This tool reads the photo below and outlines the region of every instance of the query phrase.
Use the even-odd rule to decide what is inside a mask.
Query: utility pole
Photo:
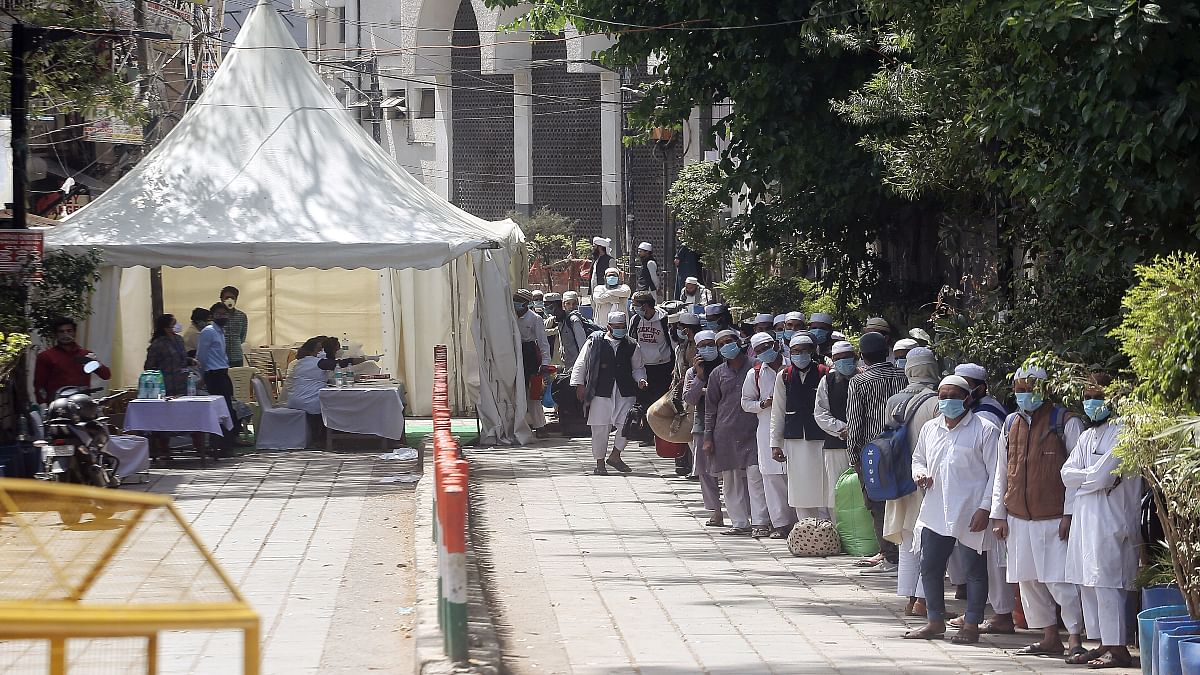
[[[626,101],[626,83],[633,80],[631,67],[622,68],[620,81],[621,103],[621,122],[622,130],[617,141],[624,145],[624,155],[622,165],[625,220],[625,241],[628,248],[630,280],[634,282],[636,273],[637,249],[633,241],[635,224],[632,166],[633,158],[633,149],[631,145],[625,143],[625,137],[629,130],[629,107],[630,103]],[[635,283],[632,287],[637,288]]]

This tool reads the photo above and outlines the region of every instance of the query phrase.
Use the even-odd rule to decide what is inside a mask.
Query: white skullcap
[[[774,323],[772,315],[765,313],[760,313],[755,316],[754,321],[752,322],[756,324],[761,323]]]
[[[544,291],[538,289],[534,289],[532,292],[533,297],[535,298],[540,297],[544,297]]]
[[[962,377],[957,375],[948,375],[941,380],[938,387],[945,385],[953,385],[960,388],[965,392],[970,392],[971,388],[970,384]]]
[[[609,248],[609,240],[599,236],[593,238],[592,242],[594,246],[600,246],[605,248]]]
[[[609,312],[607,319],[609,324],[621,324],[627,322],[627,318],[624,312],[617,311]]]
[[[683,311],[676,314],[679,316],[678,322],[684,325],[696,326],[700,325],[700,317],[695,313],[688,311]]]
[[[937,358],[933,351],[927,348],[918,346],[913,348],[908,352],[907,357],[906,366],[910,365],[937,364]],[[958,375],[957,371],[955,374]]]
[[[904,338],[897,341],[893,346],[893,351],[910,350],[919,346],[919,344],[916,340],[908,338]]]
[[[642,242],[638,245],[638,249],[644,251],[652,251],[653,249],[652,245],[648,242]]]
[[[703,330],[698,332],[697,332],[694,338],[694,342],[698,344],[703,341],[710,340],[715,341],[716,337],[716,332],[709,330]]]
[[[699,285],[699,281],[697,277],[690,276],[685,279],[685,284],[692,284]]]
[[[838,341],[845,341],[846,336],[843,332],[835,330],[831,334],[831,339]]]
[[[810,335],[806,333],[799,333],[791,338],[789,346],[794,348],[803,345],[816,346]]]
[[[577,301],[579,300],[579,294],[575,291],[567,291],[562,294],[562,298],[563,302],[572,301],[572,300]]]
[[[981,365],[973,363],[966,363],[955,366],[954,374],[963,377],[982,381],[987,379],[988,375],[987,370]]]
[[[850,352],[854,352],[855,350],[853,345],[847,341],[837,341],[832,345],[831,354],[836,354]]]
[[[605,274],[606,276],[611,274],[614,275],[619,275],[619,270],[616,268],[610,267],[605,270]]]
[[[736,339],[740,339],[740,334],[736,331],[731,329],[723,330],[716,334],[715,338],[719,340],[726,337],[732,337]]]
[[[562,296],[556,292],[553,292],[544,294],[544,302],[557,302],[562,300]]]
[[[774,338],[766,333],[756,333],[751,338],[751,344],[756,350],[761,346],[771,343],[774,343]]]
[[[915,339],[924,341],[931,344],[933,341],[929,334],[924,330],[920,328],[914,328],[909,331],[909,336]]]
[[[787,314],[781,314],[774,317],[773,321],[773,325],[784,323],[787,319]]]
[[[810,323],[814,322],[832,324],[834,320],[832,315],[825,313],[813,313],[809,318]]]
[[[802,312],[794,311],[786,314],[784,319],[788,321],[793,320],[805,321],[805,316]]]
[[[1041,367],[1036,367],[1028,368],[1022,365],[1017,371],[1014,376],[1014,379],[1029,379],[1044,380],[1048,378],[1048,375],[1045,369]]]

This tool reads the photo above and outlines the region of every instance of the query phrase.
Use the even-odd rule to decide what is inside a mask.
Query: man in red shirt
[[[57,318],[51,325],[56,344],[37,355],[34,374],[34,387],[37,400],[41,403],[50,403],[58,389],[68,386],[88,387],[91,382],[91,376],[84,372],[84,365],[90,361],[97,360],[95,354],[75,342],[76,326],[74,320],[67,318]],[[94,374],[105,380],[111,379],[111,370],[102,364]]]

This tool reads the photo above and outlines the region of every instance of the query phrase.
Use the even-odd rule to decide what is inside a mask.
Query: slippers
[[[757,539],[766,537],[770,536],[772,532],[770,528],[762,526],[752,527],[751,536]]]
[[[1107,653],[1097,658],[1087,662],[1087,668],[1092,669],[1123,668],[1133,667],[1133,659],[1119,659],[1110,653]]]
[[[605,461],[606,464],[612,467],[621,473],[632,473],[632,468],[627,465],[623,460],[611,458]]]
[[[1046,649],[1039,644],[1035,643],[1024,647],[1014,652],[1015,656],[1063,656],[1065,649],[1060,646],[1056,648]]]
[[[705,527],[725,527],[724,519],[711,518],[705,522]]]
[[[1092,661],[1097,660],[1107,652],[1099,649],[1093,650],[1082,650],[1078,648],[1070,653],[1065,660],[1066,663],[1072,665],[1082,665],[1087,664]]]
[[[936,631],[926,626],[919,629],[907,632],[903,635],[903,639],[919,639],[930,640],[944,637],[945,631]]]
[[[753,528],[747,527],[734,527],[720,533],[721,535],[730,536],[742,536],[751,534]]]
[[[1002,623],[998,622],[993,619],[987,619],[980,626],[980,632],[984,634],[1015,634],[1016,630],[1012,623]]]
[[[852,564],[856,567],[873,567],[881,563],[884,558],[880,555],[878,556],[874,556],[857,560]]]
[[[962,628],[953,636],[948,640],[954,644],[975,644],[979,643],[980,633],[979,629]]]

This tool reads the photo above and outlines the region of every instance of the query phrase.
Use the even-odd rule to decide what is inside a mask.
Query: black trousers
[[[233,400],[234,388],[227,369],[217,369],[203,372],[206,388],[210,395],[224,396],[233,427],[224,431],[224,438],[227,448],[238,436],[238,420],[232,404]]]
[[[649,406],[664,396],[670,388],[674,371],[674,361],[661,364],[645,366],[648,386],[643,390],[638,391],[637,400],[643,407],[643,411],[648,411]]]

